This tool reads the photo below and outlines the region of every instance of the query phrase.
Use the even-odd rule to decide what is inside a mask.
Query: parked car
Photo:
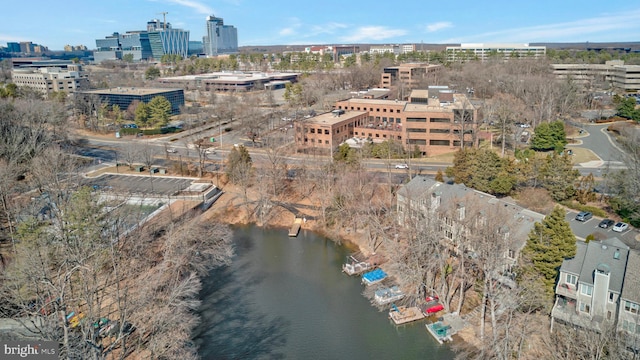
[[[578,213],[575,218],[578,221],[585,222],[592,218],[593,214],[590,212],[583,212],[585,211]]]
[[[206,148],[205,151],[206,154],[215,154],[216,152],[217,151],[213,148]]]
[[[613,220],[609,219],[603,219],[598,225],[600,228],[607,229],[614,225],[615,223]]]
[[[619,232],[623,232],[627,230],[629,226],[629,224],[622,222],[618,222],[613,226],[612,231]]]
[[[177,150],[173,148],[167,148],[167,153],[177,153]]]
[[[407,169],[410,167],[406,164],[396,164],[395,167],[397,169]]]

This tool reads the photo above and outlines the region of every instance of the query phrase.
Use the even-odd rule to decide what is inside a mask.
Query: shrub
[[[592,206],[584,205],[574,201],[564,201],[560,203],[565,206],[574,210],[581,211],[590,212],[599,217],[607,217],[607,212],[604,210],[600,208]]]

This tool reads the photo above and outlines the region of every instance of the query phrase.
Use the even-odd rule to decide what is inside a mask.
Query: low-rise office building
[[[161,96],[165,97],[171,105],[171,113],[175,115],[180,113],[180,107],[184,106],[185,102],[183,89],[146,88],[124,87],[117,87],[119,88],[102,89],[78,92],[78,96],[98,96],[100,100],[110,106],[114,105],[118,105],[120,109],[125,110],[134,102],[149,103],[154,97]]]
[[[300,73],[286,73],[274,72],[270,73],[233,71],[235,72],[216,72],[204,74],[169,77],[158,78],[158,82],[172,84],[179,84],[191,89],[200,89],[208,91],[250,91],[256,89],[275,89],[284,88],[287,83],[296,83]]]
[[[443,65],[409,63],[401,64],[401,65],[388,67],[384,68],[381,77],[380,88],[390,89],[393,84],[408,89],[412,89],[422,85],[433,83],[439,74],[443,69]]]
[[[348,99],[336,102],[335,108],[346,112],[347,117],[351,111],[367,113],[367,122],[360,124],[354,124],[353,137],[363,140],[375,142],[381,142],[391,140],[400,142],[406,151],[413,151],[417,148],[423,155],[432,156],[452,152],[464,147],[478,146],[477,130],[478,108],[470,102],[464,94],[458,94],[446,87],[431,87],[427,90],[414,90],[408,101],[355,98]]]
[[[74,92],[78,90],[87,89],[89,86],[89,81],[87,76],[82,70],[81,65],[67,65],[66,68],[58,67],[50,67],[28,66],[11,69],[12,82],[20,87],[29,87],[46,94],[53,92]]]
[[[588,89],[606,90],[611,88],[625,92],[635,92],[640,91],[640,65],[625,65],[623,60],[612,60],[602,64],[552,64],[553,74],[559,79],[567,79],[569,78]]]

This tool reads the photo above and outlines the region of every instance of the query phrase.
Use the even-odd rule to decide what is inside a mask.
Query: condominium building
[[[223,18],[219,18],[212,15],[206,18],[206,34],[203,38],[203,45],[204,51],[207,56],[216,56],[220,54],[238,53],[238,44],[237,29],[231,25],[224,25],[224,21]]]
[[[134,101],[145,103],[149,103],[154,97],[161,96],[165,97],[171,103],[171,111],[174,115],[180,113],[180,107],[185,105],[183,89],[145,88],[123,87],[116,88],[93,90],[77,92],[77,95],[83,97],[94,96],[98,96],[101,101],[111,106],[117,104],[121,109],[126,110]]]
[[[395,141],[401,143],[405,150],[412,151],[417,148],[423,155],[432,156],[455,151],[463,147],[477,146],[477,127],[478,109],[462,94],[458,94],[445,87],[432,87],[427,90],[413,91],[408,101],[387,100],[368,98],[352,98],[336,102],[334,112],[324,116],[298,121],[296,127],[295,141],[299,150],[321,149],[330,150],[341,144],[319,136],[317,131],[311,132],[314,127],[320,124],[324,125],[322,135],[340,135],[333,140],[345,141],[342,137],[374,142]],[[324,134],[325,128],[330,133]]]
[[[614,330],[619,310],[621,294],[622,294],[628,257],[630,253],[629,247],[615,237],[603,241],[577,242],[577,248],[576,255],[572,258],[564,260],[560,268],[558,281],[555,289],[556,299],[551,315],[551,330],[556,321],[596,332],[609,332]],[[633,295],[633,301],[639,300]],[[632,293],[638,290],[630,289]]]
[[[490,58],[499,58],[505,60],[516,58],[543,58],[546,54],[546,46],[531,46],[528,44],[492,44],[470,43],[468,44],[462,44],[458,46],[446,46],[447,60],[451,62],[458,61],[479,60],[484,61]]]
[[[617,329],[623,336],[627,348],[637,353],[640,351],[640,252],[631,250],[628,255],[627,263],[623,285],[622,292],[620,296],[619,312],[617,324]]]
[[[444,66],[422,63],[408,63],[384,68],[381,77],[381,83],[379,87],[389,89],[393,85],[397,85],[406,89],[413,89],[421,85],[425,87],[425,84],[433,83],[438,75],[442,70]]]
[[[499,275],[505,272],[509,272],[516,262],[522,249],[525,245],[535,222],[542,222],[544,215],[524,208],[503,199],[467,187],[463,184],[450,184],[439,182],[430,177],[417,175],[397,191],[397,222],[402,226],[421,222],[437,234],[444,244],[456,253],[464,252],[471,256],[474,250],[483,247],[477,240],[500,242],[491,246],[493,251],[498,251],[501,255],[501,264],[496,264],[500,272],[496,274],[497,280],[505,285],[514,282]],[[473,236],[479,233],[483,236]]]

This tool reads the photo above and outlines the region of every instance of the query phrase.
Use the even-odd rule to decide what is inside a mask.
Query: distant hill
[[[632,52],[640,52],[640,42],[579,42],[568,43],[530,43],[531,46],[545,46],[549,49],[562,50],[592,50],[596,51],[605,50],[614,50]],[[244,46],[239,47],[239,52],[245,52],[278,53],[286,51],[292,51],[297,52],[304,51],[306,47],[315,46],[358,46],[361,51],[368,51],[371,46],[388,45],[390,44],[342,44],[337,43],[333,44],[318,44],[296,45],[266,45]],[[415,43],[417,50],[441,51],[445,50],[447,46],[456,46],[460,45],[459,43],[445,44],[437,44]]]

